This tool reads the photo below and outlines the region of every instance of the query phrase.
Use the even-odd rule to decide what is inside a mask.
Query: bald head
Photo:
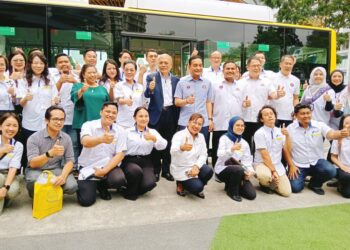
[[[158,64],[159,70],[162,75],[167,76],[172,68],[172,57],[170,55],[166,54],[162,54],[158,56]]]

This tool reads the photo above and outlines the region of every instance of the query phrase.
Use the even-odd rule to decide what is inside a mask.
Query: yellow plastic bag
[[[48,171],[44,171],[38,179],[41,177],[41,181],[40,183],[35,181],[34,188],[33,214],[32,212],[33,217],[37,219],[41,219],[59,211],[62,209],[63,199],[63,191],[60,185],[56,187],[51,183],[51,179],[55,176],[52,172]],[[46,179],[46,183],[41,182],[45,179]]]

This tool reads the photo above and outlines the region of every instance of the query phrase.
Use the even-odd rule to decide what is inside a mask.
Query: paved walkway
[[[161,178],[155,190],[141,197],[136,201],[129,201],[122,198],[120,194],[114,193],[111,201],[97,200],[96,204],[88,208],[79,207],[75,196],[65,196],[63,211],[38,221],[31,217],[31,201],[24,190],[19,198],[15,200],[10,209],[6,209],[0,217],[0,249],[17,249],[21,248],[30,249],[156,249],[208,249],[216,228],[222,216],[235,214],[250,213],[345,203],[349,203],[349,200],[342,198],[334,188],[325,187],[326,195],[321,197],[306,189],[300,194],[293,194],[288,198],[284,198],[275,194],[269,195],[257,190],[257,198],[253,201],[244,200],[240,203],[233,201],[226,196],[223,190],[223,185],[211,180],[205,190],[206,198],[203,200],[193,196],[180,197],[175,194],[175,182],[169,182]]]

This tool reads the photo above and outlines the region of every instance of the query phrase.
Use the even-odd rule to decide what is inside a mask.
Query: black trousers
[[[249,180],[245,180],[244,177],[244,170],[241,166],[235,165],[229,165],[216,176],[220,179],[218,180],[225,182],[225,190],[229,196],[236,195],[240,195],[245,198],[251,200],[255,199],[256,197],[256,191],[255,189]]]
[[[177,123],[175,107],[171,106],[166,109],[163,109],[162,114],[161,112],[160,118],[157,124],[153,125],[148,125],[152,128],[156,129],[164,139],[166,139],[168,143],[166,148],[160,151],[153,149],[151,155],[153,166],[154,166],[155,174],[160,174],[161,170],[163,174],[169,173],[170,169],[171,157],[170,153],[171,143],[172,138],[175,133],[177,129]]]
[[[339,181],[339,186],[338,190],[341,194],[342,196],[346,198],[350,198],[350,174],[338,168],[337,171],[337,177]]]
[[[214,169],[218,156],[217,158],[217,152],[219,144],[219,141],[222,135],[223,135],[228,131],[213,131],[212,144],[212,165]]]
[[[253,137],[255,133],[261,126],[259,123],[255,122],[245,122],[245,129],[242,136],[244,140],[246,140],[250,147],[252,155],[253,154],[255,149],[254,144]]]
[[[78,180],[78,188],[77,195],[78,201],[81,206],[87,207],[93,205],[96,201],[96,190],[109,188],[113,188],[116,189],[121,187],[126,186],[126,179],[124,174],[121,168],[117,167],[111,171],[107,174],[106,179],[98,180]]]
[[[145,156],[126,156],[123,161],[122,165],[122,169],[125,175],[127,182],[127,187],[124,193],[124,197],[131,200],[137,200],[138,196],[152,190],[156,185],[156,181],[153,164],[151,159],[149,155]]]
[[[36,132],[37,131],[34,131],[28,130],[22,127],[21,129],[21,133],[19,137],[19,141],[23,144],[23,152],[22,156],[21,163],[23,169],[23,173],[25,172],[25,168],[26,168],[28,164],[27,151],[27,141],[30,136]]]

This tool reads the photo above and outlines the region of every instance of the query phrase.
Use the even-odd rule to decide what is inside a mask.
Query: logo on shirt
[[[293,87],[294,87],[294,83],[290,83],[290,86]]]
[[[260,86],[265,86],[265,84],[263,83],[261,83]]]
[[[223,89],[223,85],[221,85],[220,84],[219,89]]]
[[[188,84],[187,89],[190,89],[192,87],[189,85]]]
[[[207,86],[206,85],[202,85],[202,89],[207,89]]]

